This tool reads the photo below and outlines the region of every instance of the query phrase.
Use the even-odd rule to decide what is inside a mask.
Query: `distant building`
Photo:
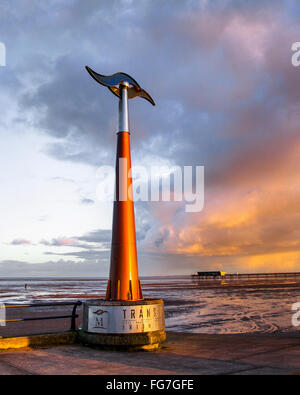
[[[204,271],[202,272],[197,272],[192,276],[205,277],[216,277],[225,276],[226,274],[226,272],[216,271]]]

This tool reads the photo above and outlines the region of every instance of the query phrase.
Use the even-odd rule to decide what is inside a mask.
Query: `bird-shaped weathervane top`
[[[152,105],[156,105],[154,101],[148,93],[143,89],[140,86],[132,77],[125,73],[119,72],[108,76],[102,75],[93,71],[90,67],[86,66],[86,69],[91,76],[99,83],[104,86],[108,87],[109,90],[118,97],[121,98],[121,85],[127,85],[128,99],[136,97],[141,97],[149,101]]]

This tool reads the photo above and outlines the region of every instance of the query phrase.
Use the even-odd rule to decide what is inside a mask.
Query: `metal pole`
[[[132,179],[129,175],[131,168],[130,139],[128,109],[128,88],[125,82],[120,87],[119,116],[119,131],[117,135],[116,174],[116,190],[113,213],[112,241],[111,248],[110,274],[107,288],[106,297],[107,300],[142,300],[143,298],[140,283],[138,276],[138,268],[136,242],[134,207],[134,203],[128,192],[132,184]]]
[[[124,81],[120,87],[121,93],[119,103],[119,132],[129,132],[129,122],[128,101],[128,90],[129,84],[125,82]]]
[[[71,321],[71,328],[69,329],[74,330],[76,330],[76,318],[79,316],[76,313],[76,311],[77,307],[82,305],[82,302],[81,301],[77,301],[74,305],[72,312]]]
[[[130,139],[129,117],[128,110],[128,100],[136,97],[140,97],[155,105],[154,101],[148,93],[140,87],[136,80],[126,73],[117,73],[107,76],[97,73],[86,65],[86,68],[91,77],[100,84],[107,87],[111,92],[119,98],[119,126],[117,136],[116,175],[116,189],[113,213],[112,241],[111,246],[110,273],[106,295],[106,300],[119,301],[119,300],[132,301],[143,300],[142,292],[138,274],[134,208],[131,190],[132,184],[132,176],[129,174],[131,170]]]

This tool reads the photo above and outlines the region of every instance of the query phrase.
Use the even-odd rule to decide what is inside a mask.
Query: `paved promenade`
[[[74,344],[32,350],[0,351],[0,374],[24,374],[28,375],[55,374],[98,374],[102,375],[117,374],[171,374],[275,374],[300,374],[300,337],[295,335],[208,335],[181,333],[168,333],[168,339],[161,350],[150,352],[115,352],[101,350]]]

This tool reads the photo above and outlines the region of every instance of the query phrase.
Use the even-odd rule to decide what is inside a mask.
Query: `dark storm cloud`
[[[278,2],[263,2],[264,12],[261,12],[262,2],[217,1],[213,4],[199,1],[166,1],[162,3],[157,1],[123,2],[91,2],[88,7],[84,1],[72,1],[55,7],[53,12],[46,6],[31,6],[31,12],[36,13],[33,31],[38,38],[40,30],[49,47],[49,74],[43,83],[38,84],[35,90],[26,92],[22,95],[20,103],[24,111],[33,111],[40,115],[35,118],[36,127],[60,140],[48,145],[47,152],[58,159],[89,163],[94,165],[113,164],[117,106],[116,98],[90,78],[84,69],[85,62],[106,75],[121,69],[133,75],[155,98],[158,107],[153,108],[139,98],[132,101],[131,121],[133,132],[133,152],[138,157],[143,157],[145,153],[165,157],[181,165],[205,163],[208,173],[221,173],[226,159],[247,148],[262,128],[271,137],[272,124],[266,126],[266,116],[275,112],[280,107],[280,102],[267,106],[276,86],[276,80],[267,75],[265,64],[254,70],[243,51],[245,36],[238,39],[231,37],[240,33],[233,23],[238,16],[240,24],[267,23],[282,10]],[[253,120],[256,124],[247,123],[242,136],[233,135],[232,130],[239,127],[238,119],[249,106],[253,108]],[[279,52],[271,40],[269,54]],[[31,36],[34,48],[40,48],[36,37]],[[46,23],[42,28],[37,21],[40,16]],[[249,36],[255,33],[255,27],[249,30]],[[288,40],[283,43],[290,50]],[[30,38],[29,29],[24,36]],[[31,65],[27,60],[27,73]],[[262,97],[257,99],[260,88]],[[55,37],[59,45],[54,45]],[[272,73],[272,66],[267,69]]]
[[[277,213],[277,228],[272,221],[272,212],[265,203],[276,204],[280,186],[284,189],[288,182],[294,182],[298,169],[300,81],[300,71],[291,66],[291,42],[300,40],[299,7],[296,1],[217,1],[168,0],[114,1],[69,1],[49,3],[30,0],[22,2],[10,1],[1,2],[5,12],[0,15],[0,31],[14,62],[6,70],[6,85],[13,91],[22,113],[22,121],[53,138],[45,150],[48,154],[60,160],[87,163],[95,166],[114,163],[117,116],[117,100],[109,91],[92,80],[84,69],[86,63],[104,75],[122,71],[130,73],[153,97],[158,106],[152,107],[145,101],[138,99],[130,102],[132,133],[133,159],[142,160],[146,157],[167,159],[178,165],[205,165],[206,194],[207,200],[205,212],[188,218],[174,210],[170,213],[157,209],[153,204],[136,206],[137,236],[141,246],[150,246],[157,250],[162,246],[169,252],[216,256],[267,253],[280,244],[279,250],[298,249],[298,233],[289,227],[283,210]],[[74,239],[83,243],[100,243],[108,247],[110,240],[110,231],[98,230]],[[298,218],[298,209],[294,203],[299,193],[292,189],[286,198],[281,196],[282,207],[288,206],[293,209],[294,218]],[[81,258],[97,256],[91,245],[91,251],[80,251]],[[253,199],[260,209],[250,214],[248,208]],[[231,204],[234,205],[230,219],[221,217]],[[280,229],[289,230],[290,240],[286,241]],[[244,201],[246,209],[242,210],[239,206],[240,201]],[[273,237],[267,238],[273,228]],[[243,240],[251,240],[246,246]]]
[[[189,18],[191,10],[198,9],[195,2],[165,2],[157,14],[158,3],[144,2],[128,3],[120,8],[120,2],[113,3],[108,7],[103,3],[94,3],[89,7],[81,2],[73,2],[67,12],[63,13],[53,31],[53,36],[57,38],[59,50],[51,45],[52,41],[47,37],[50,69],[44,83],[37,85],[36,89],[26,92],[22,95],[21,104],[24,111],[33,111],[37,113],[36,126],[52,136],[62,139],[48,146],[48,153],[62,160],[80,161],[95,164],[113,162],[114,154],[110,148],[114,140],[113,133],[116,127],[116,99],[108,91],[91,80],[83,68],[86,63],[107,74],[117,71],[116,67],[133,74],[141,84],[155,96],[158,106],[155,110],[137,98],[132,115],[132,122],[136,146],[136,150],[159,153],[165,156],[174,157],[174,153],[180,153],[182,145],[181,134],[185,129],[195,133],[205,126],[206,112],[200,113],[198,106],[193,109],[187,99],[199,83],[197,72],[200,61],[193,59],[193,51],[197,50],[197,45],[187,45],[191,41],[189,35],[184,35],[175,29],[185,23],[184,17]],[[114,12],[117,5],[119,22],[112,25],[107,21],[116,18]],[[83,40],[76,41],[83,25],[85,26]],[[170,145],[170,139],[175,132],[178,142]],[[156,135],[161,139],[154,145],[150,143]],[[64,54],[60,39],[62,35],[65,39]],[[188,66],[184,54],[187,50],[190,62]],[[77,23],[80,14],[87,27],[82,23]],[[32,37],[34,46],[38,46],[36,38]],[[97,45],[94,37],[102,37]],[[52,25],[49,10],[49,30]],[[65,18],[65,23],[60,26],[60,21]],[[31,70],[27,60],[27,70]],[[41,32],[45,35],[46,26]],[[36,25],[36,32],[41,28]],[[94,21],[99,18],[97,25]]]
[[[270,2],[217,1],[213,3],[194,1],[171,1],[160,2],[154,1],[126,2],[122,5],[118,2],[90,2],[88,8],[83,1],[74,1],[57,7],[52,40],[45,34],[54,26],[50,8],[37,6],[36,17],[47,21],[46,27],[35,26],[36,31],[42,30],[49,46],[49,58],[53,58],[50,80],[39,86],[36,91],[24,95],[22,101],[25,109],[43,111],[43,115],[37,125],[50,134],[63,139],[49,147],[48,152],[57,158],[96,164],[113,161],[113,154],[110,148],[114,140],[112,136],[115,126],[116,100],[109,92],[92,81],[82,68],[86,62],[104,73],[114,72],[116,66],[132,74],[154,95],[158,106],[154,110],[137,99],[132,112],[132,124],[135,142],[135,151],[159,154],[176,160],[179,164],[196,163],[203,161],[219,171],[218,163],[222,162],[237,149],[243,149],[248,142],[233,137],[228,133],[234,126],[234,119],[239,111],[239,102],[232,97],[236,86],[247,87],[247,81],[255,83],[256,72],[250,71],[242,55],[233,54],[229,43],[222,37],[236,16],[244,17],[246,22],[256,18],[267,24],[270,18]],[[257,91],[245,90],[241,92],[250,105]],[[245,45],[242,37],[231,45],[237,51]],[[259,104],[260,114],[265,114],[266,107]],[[264,102],[272,95],[272,90],[265,93]],[[272,7],[276,12],[279,2],[272,2]],[[59,51],[52,44],[57,37]],[[249,130],[249,134],[258,129],[254,125]],[[261,12],[261,7],[265,7],[266,12]],[[277,110],[275,105],[269,112]],[[31,5],[31,13],[36,8]]]

